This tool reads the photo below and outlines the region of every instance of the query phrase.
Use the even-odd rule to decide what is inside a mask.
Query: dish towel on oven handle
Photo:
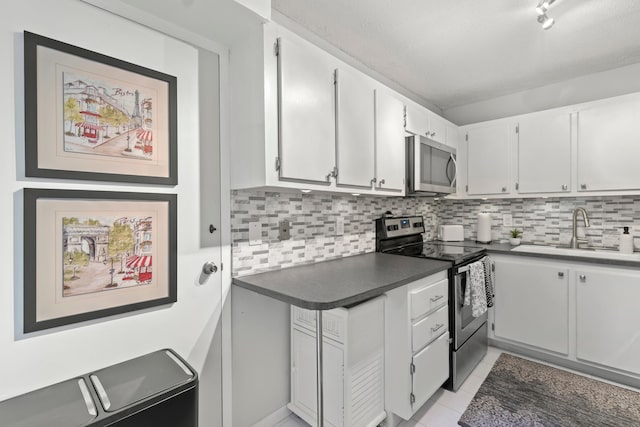
[[[491,259],[487,256],[481,260],[483,264],[484,268],[485,280],[485,289],[486,293],[487,307],[493,307],[494,304],[493,301],[495,299],[494,282],[493,272],[492,268]]]
[[[485,285],[485,277],[484,264],[482,260],[469,264],[469,268],[467,278],[467,285],[464,298],[464,306],[471,305],[472,311],[472,316],[476,318],[479,317],[487,311],[487,297]]]

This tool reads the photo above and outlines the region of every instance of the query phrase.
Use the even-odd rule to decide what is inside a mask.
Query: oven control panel
[[[412,216],[408,217],[392,217],[382,218],[378,220],[380,223],[377,231],[383,233],[385,238],[389,238],[410,235],[421,233],[425,233],[424,222],[422,216]]]

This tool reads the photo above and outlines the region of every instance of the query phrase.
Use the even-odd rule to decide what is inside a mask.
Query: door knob
[[[202,269],[202,273],[206,275],[209,275],[218,271],[218,267],[217,266],[213,261],[209,261],[204,264]]]

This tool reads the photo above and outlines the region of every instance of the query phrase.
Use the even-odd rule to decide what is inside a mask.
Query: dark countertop
[[[379,253],[370,253],[327,261],[246,276],[233,278],[233,284],[296,306],[313,310],[326,310],[355,304],[380,295],[390,290],[427,276],[446,270],[452,266],[450,262]]]
[[[631,260],[619,260],[606,258],[590,257],[586,257],[579,255],[569,255],[551,254],[535,252],[517,251],[511,251],[518,246],[513,246],[508,243],[504,243],[494,242],[486,244],[468,240],[460,242],[441,242],[449,245],[458,246],[463,246],[478,247],[486,249],[488,253],[541,258],[579,262],[615,266],[620,266],[640,268],[640,262]]]

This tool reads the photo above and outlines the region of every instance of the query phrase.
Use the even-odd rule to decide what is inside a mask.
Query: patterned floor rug
[[[621,427],[640,426],[640,393],[636,392],[503,353],[499,357],[491,371],[459,421],[459,425],[465,427],[506,427],[519,426],[570,427]]]

